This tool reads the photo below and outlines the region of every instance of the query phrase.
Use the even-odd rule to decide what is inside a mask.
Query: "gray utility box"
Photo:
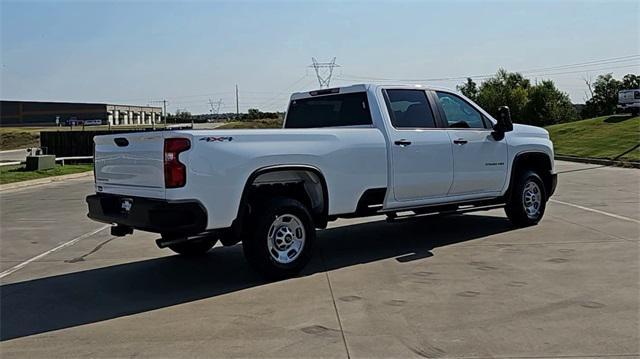
[[[51,169],[55,167],[55,155],[38,155],[34,156],[26,156],[26,170],[29,171],[42,170]]]

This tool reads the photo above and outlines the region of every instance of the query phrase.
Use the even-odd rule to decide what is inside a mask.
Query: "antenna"
[[[337,57],[333,57],[332,61],[328,62],[318,62],[315,57],[312,57],[312,64],[308,66],[314,68],[320,87],[321,88],[325,87],[329,87],[334,67],[339,67],[341,66],[335,63]]]

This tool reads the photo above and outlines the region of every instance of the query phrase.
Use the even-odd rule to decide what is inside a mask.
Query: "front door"
[[[449,196],[476,194],[480,197],[484,194],[498,192],[502,190],[505,184],[507,173],[507,145],[505,139],[495,140],[492,135],[492,124],[484,115],[464,99],[452,93],[437,91],[436,96],[448,126],[447,132],[453,147],[454,179]]]
[[[424,90],[388,89],[386,93],[386,101],[392,126],[389,133],[392,159],[393,193],[396,201],[418,201],[422,199],[445,197],[453,181],[453,168],[452,145],[446,130],[437,127],[434,115]]]

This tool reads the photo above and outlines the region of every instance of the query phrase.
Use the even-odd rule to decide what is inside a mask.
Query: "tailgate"
[[[136,195],[142,194],[158,198],[165,196],[164,179],[164,136],[162,132],[152,132],[148,133],[128,133],[115,135],[99,136],[94,137],[95,147],[95,172],[96,184],[100,192]]]

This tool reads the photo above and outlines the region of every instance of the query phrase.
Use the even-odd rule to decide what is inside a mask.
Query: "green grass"
[[[215,129],[256,129],[277,128],[281,128],[283,123],[282,119],[260,119],[262,120],[246,121],[241,121],[229,122],[221,126]]]
[[[39,146],[39,137],[40,139],[39,131],[33,130],[26,130],[22,128],[4,128],[0,128],[0,150],[5,150],[18,149],[30,147],[35,147]]]
[[[606,159],[613,159],[640,143],[640,117],[622,116],[607,116],[554,125],[546,127],[554,144],[556,154]],[[618,159],[622,160],[640,161],[640,149],[636,149]]]
[[[93,164],[69,164],[64,166],[58,165],[54,168],[49,170],[33,171],[27,171],[24,169],[24,165],[12,166],[6,166],[0,167],[0,184],[4,184],[22,181],[69,174],[85,172],[93,170]]]

